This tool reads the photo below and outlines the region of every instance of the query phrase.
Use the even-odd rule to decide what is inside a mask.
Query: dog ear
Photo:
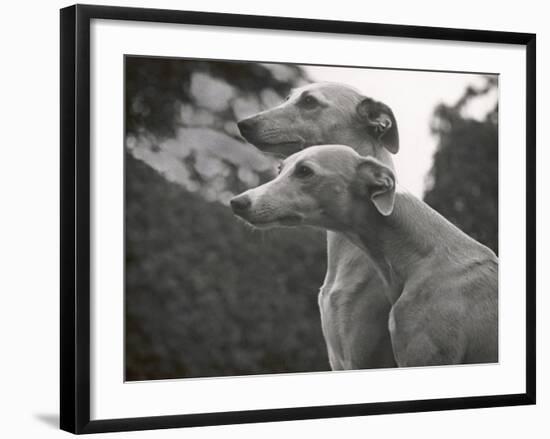
[[[392,170],[374,158],[368,157],[364,157],[357,166],[354,184],[356,194],[362,197],[368,196],[380,214],[384,216],[390,215],[393,211],[395,199],[395,177]]]
[[[386,104],[374,100],[370,98],[365,98],[357,105],[357,112],[362,121],[366,124],[368,131],[370,135],[383,143],[383,144],[391,153],[396,154],[399,149],[399,135],[396,120],[392,111]]]

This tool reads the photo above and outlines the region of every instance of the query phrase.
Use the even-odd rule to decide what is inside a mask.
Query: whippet
[[[491,250],[469,237],[423,202],[405,191],[396,189],[396,180],[392,170],[374,158],[362,157],[351,148],[341,145],[313,146],[286,159],[279,175],[276,179],[234,198],[231,203],[235,212],[245,220],[258,227],[308,225],[320,227],[343,233],[359,248],[369,255],[385,284],[387,297],[393,305],[389,318],[389,328],[395,357],[399,367],[472,363],[489,363],[498,361],[498,259]],[[352,325],[361,326],[362,321],[351,321]]]
[[[397,154],[399,147],[399,138],[396,120],[390,108],[386,105],[364,96],[351,87],[332,83],[315,83],[294,90],[281,105],[240,121],[238,125],[243,137],[262,151],[273,152],[286,156],[311,145],[332,143],[345,144],[355,149],[359,154],[374,156],[393,169],[393,164],[390,153]],[[355,246],[340,232],[327,232],[327,272],[319,294],[319,303],[323,333],[327,346],[329,361],[332,369],[352,369],[394,367],[395,363],[388,327],[388,317],[391,307],[384,290],[386,286],[367,256]],[[360,321],[360,326],[354,323]]]

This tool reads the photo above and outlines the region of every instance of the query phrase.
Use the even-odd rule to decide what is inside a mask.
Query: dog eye
[[[309,166],[303,165],[299,165],[295,170],[295,175],[299,178],[307,178],[313,175],[314,175],[314,171]]]
[[[312,108],[316,107],[318,103],[317,99],[310,95],[304,97],[301,102],[304,107],[307,108]]]

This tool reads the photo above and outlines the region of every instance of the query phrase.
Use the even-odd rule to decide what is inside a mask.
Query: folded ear
[[[357,105],[357,112],[362,121],[364,122],[370,135],[383,143],[383,144],[391,153],[396,154],[399,149],[399,137],[396,119],[391,109],[386,104],[374,100],[370,98],[365,98]]]
[[[377,160],[370,157],[363,157],[357,167],[354,182],[355,193],[361,197],[368,196],[380,214],[387,216],[391,214],[394,208],[395,196],[395,177],[392,170]]]

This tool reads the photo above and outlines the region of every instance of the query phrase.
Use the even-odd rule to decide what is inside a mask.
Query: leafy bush
[[[498,104],[481,120],[465,117],[462,111],[470,102],[495,90],[498,86],[496,77],[488,77],[486,86],[477,89],[470,86],[461,98],[454,106],[440,105],[434,111],[433,131],[439,138],[439,143],[430,174],[430,187],[426,192],[424,198],[427,203],[473,238],[486,245],[494,251],[498,253]]]
[[[306,229],[290,229],[261,233],[236,220],[228,208],[216,202],[209,202],[173,183],[168,182],[146,165],[127,154],[126,159],[126,379],[131,380],[329,370],[329,365],[322,335],[317,302],[317,291],[323,280],[326,264],[324,233]]]

